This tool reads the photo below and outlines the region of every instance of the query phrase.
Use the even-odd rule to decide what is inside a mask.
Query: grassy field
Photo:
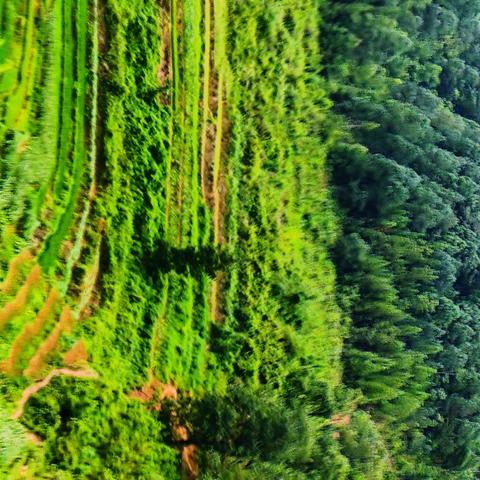
[[[0,469],[11,478],[173,479],[185,472],[187,446],[172,439],[171,425],[160,418],[155,403],[167,397],[200,398],[208,394],[223,396],[236,381],[255,389],[268,388],[273,396],[295,396],[308,381],[320,383],[331,397],[341,386],[341,356],[344,328],[335,299],[335,271],[327,253],[336,238],[337,226],[327,187],[325,160],[330,137],[324,118],[330,105],[319,77],[318,25],[315,2],[281,0],[264,6],[253,0],[13,0],[0,2],[0,131],[1,169],[0,220],[1,250],[0,333],[2,442]],[[332,428],[325,413],[323,422],[330,438]]]

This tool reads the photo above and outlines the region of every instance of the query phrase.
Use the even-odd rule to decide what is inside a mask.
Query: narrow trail
[[[213,171],[213,188],[214,210],[214,245],[220,245],[223,241],[221,227],[221,212],[222,192],[219,191],[219,183],[223,150],[223,142],[224,108],[224,71],[222,67],[219,75],[218,94],[218,101],[216,125],[216,132],[214,158]]]
[[[161,88],[167,87],[172,80],[171,49],[171,37],[170,14],[166,7],[161,6],[160,23],[160,27],[162,31],[161,42],[161,56],[157,74],[158,80]],[[160,100],[161,104],[170,104],[170,97],[161,95]]]
[[[93,370],[90,369],[76,370],[68,368],[60,368],[52,371],[42,380],[28,387],[23,391],[22,396],[17,405],[17,408],[10,418],[15,419],[19,419],[23,414],[25,406],[30,397],[48,385],[53,378],[57,376],[68,376],[80,378],[92,378],[90,379],[98,378],[98,374]]]
[[[78,303],[74,312],[75,316],[80,320],[84,317],[89,315],[93,309],[92,307],[98,304],[98,296],[96,290],[99,281],[100,273],[100,267],[101,247],[102,237],[101,235],[97,243],[93,261],[83,278],[79,294]]]
[[[170,47],[168,52],[169,56],[168,60],[170,67],[169,69],[172,83],[170,90],[170,105],[171,115],[169,125],[169,144],[166,170],[165,217],[165,235],[168,237],[171,218],[171,208],[170,204],[172,195],[172,172],[173,154],[172,150],[174,139],[174,123],[178,106],[178,100],[175,92],[178,87],[179,79],[178,62],[177,27],[176,23],[177,13],[177,7],[176,0],[170,0],[168,15],[165,17],[169,19],[168,25],[170,36]]]
[[[210,100],[211,54],[211,35],[212,13],[211,0],[205,0],[204,6],[205,10],[204,17],[204,52],[203,75],[203,114],[202,123],[201,146],[201,166],[200,171],[201,177],[202,191],[205,202],[208,203],[207,180],[207,161],[206,157],[207,145],[207,136],[210,108]]]
[[[226,186],[222,166],[225,150],[225,144],[224,140],[226,120],[226,110],[225,106],[226,98],[226,66],[224,62],[223,42],[220,42],[220,64],[216,66],[215,47],[212,43],[212,38],[216,39],[218,33],[216,22],[223,18],[223,6],[215,2],[215,9],[219,7],[220,16],[218,20],[213,10],[211,0],[205,0],[205,17],[203,77],[203,110],[201,141],[201,163],[200,168],[203,199],[213,210],[213,243],[216,248],[225,242],[223,234],[223,217],[225,210],[225,204]],[[223,283],[224,272],[219,272],[212,282],[209,301],[210,305],[210,317],[214,322],[220,317],[219,306]],[[215,123],[211,124],[210,117],[215,110]]]
[[[182,452],[182,470],[183,478],[189,480],[193,480],[197,478],[200,472],[198,462],[198,447],[192,444],[183,447]]]
[[[181,449],[182,467],[182,478],[194,480],[199,474],[198,457],[198,447],[193,444],[185,445],[189,438],[188,429],[179,423],[177,412],[171,412],[170,425],[173,438],[178,442],[182,443]],[[160,411],[162,407],[162,402],[167,399],[174,400],[178,400],[178,391],[174,384],[165,384],[161,382],[153,376],[153,372],[149,370],[149,381],[139,390],[132,391],[129,395],[130,398],[138,400],[144,403],[151,403],[150,408],[155,411]]]
[[[213,321],[217,322],[221,322],[224,317],[224,312],[222,312],[222,298],[224,286],[225,278],[225,272],[219,271],[212,283],[210,295],[210,316]]]
[[[167,399],[177,400],[178,394],[176,386],[171,383],[166,384],[159,381],[154,375],[152,370],[149,370],[149,379],[147,383],[143,385],[141,389],[132,391],[129,395],[130,398],[139,400],[142,402],[155,402],[151,408],[158,411],[161,409],[161,402]]]
[[[175,36],[176,40],[175,45],[174,74],[174,96],[175,114],[173,118],[176,129],[176,136],[172,145],[176,145],[173,151],[177,166],[177,176],[178,182],[177,186],[176,215],[177,222],[176,239],[176,244],[181,247],[184,234],[184,218],[183,211],[185,203],[184,199],[185,195],[185,181],[187,166],[185,153],[186,105],[187,106],[185,77],[183,73],[185,69],[185,63],[184,58],[180,62],[180,58],[185,56],[184,35],[184,17],[183,2],[179,1],[176,6],[176,18],[174,28]]]
[[[154,369],[157,362],[159,348],[162,340],[162,331],[164,327],[167,313],[168,303],[168,295],[170,282],[169,281],[169,277],[167,276],[163,287],[162,296],[162,300],[160,312],[155,324],[153,331],[149,354],[149,377],[150,381],[155,378],[155,374]]]
[[[210,318],[214,321],[216,322],[218,317],[217,315],[218,309],[218,295],[219,291],[217,278],[215,278],[212,282],[210,294]]]
[[[225,243],[223,231],[223,218],[225,213],[226,191],[226,187],[223,170],[223,161],[226,148],[224,138],[226,121],[225,98],[225,72],[223,64],[219,72],[217,99],[217,108],[215,134],[215,143],[213,161],[213,213],[214,235],[214,246],[217,247]],[[214,281],[213,279],[210,297],[211,317],[213,321],[219,321],[222,316],[220,310],[221,300],[225,276],[224,272],[218,272]]]

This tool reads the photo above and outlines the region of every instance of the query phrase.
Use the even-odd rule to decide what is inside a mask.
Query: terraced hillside
[[[211,0],[0,0],[1,280],[0,304],[1,416],[0,465],[7,478],[54,478],[169,479],[210,475],[216,468],[239,471],[232,453],[219,465],[192,412],[206,398],[227,398],[235,388],[256,392],[269,404],[316,394],[307,390],[311,381],[329,398],[341,387],[340,355],[342,344],[339,309],[335,306],[334,269],[326,254],[337,232],[326,186],[325,167],[327,138],[324,119],[329,103],[318,75],[317,12],[313,0],[271,2]],[[311,434],[321,426],[333,452],[335,424],[327,411],[322,422],[295,414]],[[279,459],[253,467],[273,476],[283,463]]]
[[[1,143],[2,155],[2,213],[1,224],[3,277],[2,288],[2,370],[11,377],[17,389],[28,380],[40,376],[52,358],[53,363],[79,339],[74,327],[87,316],[87,307],[92,302],[98,269],[100,235],[91,215],[96,189],[97,57],[96,23],[89,23],[90,12],[88,2],[58,4],[51,2],[19,2],[2,3],[2,75],[1,79],[2,123]]]

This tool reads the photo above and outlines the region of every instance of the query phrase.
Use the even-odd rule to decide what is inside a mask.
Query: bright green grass
[[[44,55],[46,62],[46,79],[41,89],[40,96],[42,103],[40,107],[40,118],[38,118],[38,128],[39,133],[37,138],[32,139],[32,144],[27,154],[31,159],[31,164],[37,166],[36,177],[40,184],[32,193],[32,207],[27,222],[27,238],[32,238],[36,229],[40,227],[46,220],[44,217],[46,197],[55,172],[58,150],[57,142],[60,128],[59,121],[61,81],[62,71],[62,34],[61,21],[62,7],[60,2],[56,2],[49,14],[46,24],[47,39],[46,43],[47,51]]]
[[[84,180],[84,166],[86,162],[85,135],[85,117],[87,56],[86,51],[87,23],[87,0],[80,0],[75,7],[77,32],[76,43],[77,47],[76,56],[76,81],[75,125],[72,172],[66,205],[60,217],[59,222],[55,230],[47,240],[45,249],[40,258],[40,263],[44,269],[48,270],[53,267],[58,256],[60,244],[67,236],[74,219],[78,196]]]
[[[286,391],[287,377],[309,375],[325,383],[332,392],[340,381],[341,328],[334,290],[335,276],[327,251],[334,240],[336,224],[325,184],[325,146],[313,132],[322,125],[328,105],[321,84],[313,83],[318,59],[314,1],[284,0],[261,6],[255,0],[214,0],[212,11],[212,70],[205,52],[205,4],[200,0],[172,0],[165,13],[157,0],[62,1],[51,0],[36,37],[28,33],[36,21],[30,13],[19,38],[12,38],[12,72],[33,64],[26,61],[41,43],[47,45],[22,91],[29,91],[32,77],[36,79],[34,101],[21,104],[25,118],[17,111],[8,111],[13,141],[5,150],[0,219],[5,246],[0,255],[2,269],[20,247],[32,245],[32,237],[39,237],[40,264],[48,274],[44,286],[35,290],[24,312],[5,330],[0,357],[5,358],[16,335],[42,305],[47,293],[47,284],[59,284],[63,302],[79,309],[83,276],[98,264],[102,272],[87,316],[70,332],[61,336],[58,349],[49,357],[50,367],[61,364],[61,354],[82,337],[89,353],[89,365],[99,373],[99,380],[58,379],[31,400],[22,422],[45,439],[44,447],[30,457],[34,478],[179,479],[179,456],[166,444],[168,435],[156,412],[128,395],[155,377],[162,382],[171,382],[196,398],[207,392],[224,393],[238,378],[254,387],[268,386],[275,395]],[[227,211],[222,243],[214,225],[215,211],[203,199],[199,168],[202,132],[207,122],[216,127],[213,173],[214,191],[225,174]],[[162,59],[163,18],[170,18],[171,81],[161,87],[157,72]],[[0,401],[0,408],[12,408],[27,380],[2,376],[8,395]],[[211,80],[219,109],[202,111],[202,88]],[[40,337],[33,340],[18,361],[22,368],[55,324],[51,319]],[[217,283],[219,318],[212,319],[212,283],[221,269],[226,281]],[[96,158],[96,114],[101,113],[103,156]],[[0,79],[0,103],[16,86],[4,74]],[[102,23],[106,24],[107,51],[100,53],[98,39]],[[24,169],[43,156],[48,160],[44,170]],[[7,225],[23,226],[28,226],[9,239]],[[222,108],[232,125],[232,131],[223,131]],[[23,139],[32,137],[26,154],[18,151]],[[88,198],[88,189],[96,181],[97,198]],[[284,26],[287,13],[293,17],[294,29]],[[48,74],[38,75],[42,60]],[[100,22],[96,15],[105,8],[106,16]],[[5,18],[13,11],[0,5]],[[42,187],[34,194],[35,181]],[[63,422],[66,410],[72,417]]]
[[[327,252],[334,239],[336,227],[327,189],[319,190],[319,185],[325,185],[325,148],[310,132],[322,123],[323,117],[312,117],[311,122],[305,122],[305,111],[318,112],[316,105],[323,101],[325,112],[329,105],[322,97],[322,85],[312,89],[313,76],[306,73],[318,55],[314,34],[308,41],[304,36],[305,30],[315,31],[315,9],[311,2],[306,1],[294,7],[288,1],[275,4],[263,11],[253,2],[233,2],[230,28],[236,32],[228,48],[233,75],[229,77],[230,107],[231,116],[235,119],[230,160],[229,204],[228,233],[232,244],[231,251],[241,259],[242,267],[229,269],[230,283],[227,294],[227,332],[231,327],[232,343],[237,336],[244,344],[238,368],[255,383],[264,382],[282,383],[287,374],[300,368],[300,358],[306,359],[317,377],[334,388],[340,381],[341,326],[339,312],[335,304],[335,275]],[[291,33],[284,25],[283,18],[288,14],[292,15],[296,28]],[[305,222],[318,225],[319,237],[312,237],[305,228]],[[241,312],[247,323],[239,323],[237,315]],[[261,69],[252,70],[249,65],[261,65]]]
[[[191,243],[194,247],[199,245],[200,230],[199,221],[199,208],[201,200],[200,194],[201,190],[199,184],[200,122],[201,69],[202,47],[201,16],[202,8],[201,0],[196,0],[193,2],[186,2],[184,8],[185,22],[188,27],[185,31],[185,41],[186,45],[191,47],[188,50],[189,54],[185,61],[189,65],[191,62],[192,67],[187,70],[188,74],[186,81],[186,89],[188,102],[186,106],[186,114],[190,123],[189,127],[188,144],[186,150],[190,149],[191,155],[191,183],[190,187],[191,191]]]
[[[59,145],[58,161],[56,170],[55,187],[53,193],[56,199],[63,199],[64,191],[64,177],[67,170],[68,158],[71,146],[72,124],[72,108],[73,86],[74,73],[73,72],[73,36],[72,25],[73,5],[71,0],[67,0],[61,4],[62,8],[58,13],[57,25],[62,26],[63,63],[62,70],[63,74],[62,79],[62,92],[61,129]]]
[[[16,86],[12,93],[8,96],[6,111],[5,121],[7,128],[14,128],[25,132],[27,126],[30,103],[28,99],[32,93],[35,74],[35,69],[37,57],[37,51],[35,43],[36,29],[34,24],[35,10],[35,2],[29,1],[25,12],[26,20],[21,64],[19,68],[20,72],[20,81]]]

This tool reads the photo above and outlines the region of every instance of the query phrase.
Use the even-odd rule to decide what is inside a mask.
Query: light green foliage
[[[0,414],[0,471],[3,475],[8,473],[17,460],[19,460],[24,454],[27,449],[26,430],[17,422],[9,418],[7,412],[1,407]]]

